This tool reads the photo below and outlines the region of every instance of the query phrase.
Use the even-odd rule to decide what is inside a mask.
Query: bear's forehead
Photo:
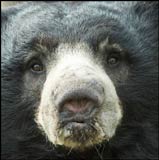
[[[70,7],[66,6],[65,7],[55,6],[54,6],[52,2],[51,5],[47,4],[48,7],[44,7],[39,5],[37,8],[25,10],[19,14],[16,18],[15,22],[16,22],[18,39],[22,40],[25,36],[25,42],[41,35],[41,33],[47,35],[47,37],[51,37],[60,39],[62,41],[73,41],[71,42],[82,40],[88,40],[94,39],[92,41],[98,37],[99,37],[101,41],[103,35],[104,39],[107,35],[112,33],[115,27],[115,32],[121,32],[121,28],[120,26],[121,22],[117,12],[116,14],[116,10],[106,8],[108,9],[104,12],[102,7],[99,11],[98,9],[98,14],[96,13],[97,11],[96,7],[92,7],[92,6],[85,8],[84,6],[80,6],[74,9]],[[115,12],[115,14],[112,14],[112,12]]]

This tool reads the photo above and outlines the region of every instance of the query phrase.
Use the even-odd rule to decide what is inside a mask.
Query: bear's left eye
[[[40,64],[35,64],[31,67],[32,71],[36,72],[40,72],[43,71],[43,66]]]
[[[30,70],[34,73],[42,73],[44,71],[44,67],[42,63],[42,62],[34,60],[30,63],[30,66],[29,64],[30,68],[29,66]]]
[[[110,66],[116,66],[118,64],[120,60],[119,56],[115,55],[110,55],[112,56],[108,56],[107,60],[107,64]]]

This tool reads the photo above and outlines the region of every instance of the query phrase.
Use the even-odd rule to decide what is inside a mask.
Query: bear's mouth
[[[68,141],[76,143],[83,145],[85,143],[89,141],[97,134],[97,130],[95,129],[94,124],[92,119],[82,119],[84,120],[76,118],[75,120],[75,118],[73,119],[68,121],[62,124],[63,135],[65,140]]]
[[[71,112],[67,112],[67,114],[66,111],[64,113],[67,115],[61,117],[61,120],[59,124],[60,126],[59,130],[61,130],[60,134],[59,136],[63,138],[65,142],[77,144],[80,146],[85,146],[85,142],[87,144],[88,142],[93,140],[94,138],[98,133],[97,134],[97,130],[95,127],[95,117],[96,113],[94,110],[94,114],[92,111],[91,114],[88,111],[87,114],[89,115],[87,115],[83,113],[77,113],[75,114]],[[73,116],[70,115],[74,114],[73,115]]]
[[[75,123],[79,124],[77,123],[82,124],[93,123],[93,118],[95,115],[95,111],[91,113],[91,117],[89,114],[89,116],[85,114],[79,114],[81,113],[72,116],[72,113],[68,112],[66,116],[64,115],[60,115],[60,120],[61,118],[60,122],[60,125],[63,126],[67,125],[69,123],[73,123],[77,124]]]

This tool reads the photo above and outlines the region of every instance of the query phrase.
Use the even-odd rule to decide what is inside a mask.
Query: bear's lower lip
[[[61,126],[64,126],[68,124],[74,123],[75,124],[79,124],[77,123],[82,124],[91,123],[89,122],[93,121],[93,115],[96,113],[92,113],[91,117],[89,114],[89,116],[85,114],[81,115],[83,114],[73,115],[71,114],[66,112],[64,115],[64,113],[59,115],[61,116],[58,118],[60,118],[60,122]]]
[[[79,132],[88,133],[86,132],[90,129],[90,125],[86,122],[79,122],[74,121],[67,123],[64,128],[66,128],[68,130],[72,131],[72,133],[76,133],[77,134]]]

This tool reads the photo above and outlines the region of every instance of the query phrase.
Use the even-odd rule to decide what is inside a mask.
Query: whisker
[[[71,147],[67,154],[67,155],[71,154],[73,147]]]

